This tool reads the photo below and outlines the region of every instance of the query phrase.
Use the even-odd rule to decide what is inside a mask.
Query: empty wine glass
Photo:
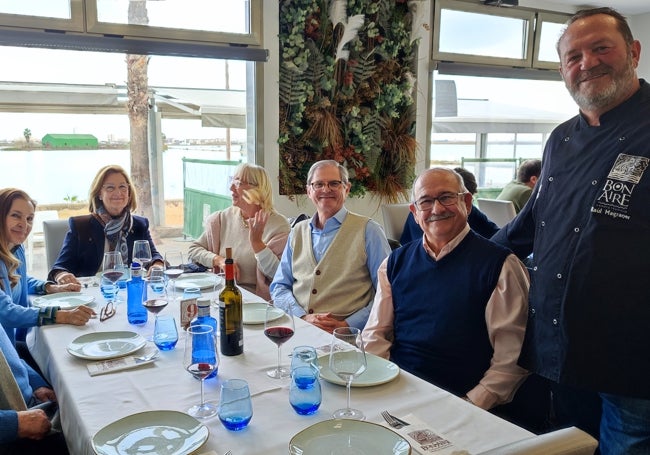
[[[117,292],[117,282],[124,274],[122,257],[119,251],[113,251],[104,253],[102,268],[103,271],[101,275],[102,281],[107,281],[114,285],[114,291],[112,297],[107,298],[109,303],[115,303]]]
[[[329,360],[329,367],[333,373],[346,382],[347,394],[347,407],[342,409],[336,410],[333,414],[333,418],[364,420],[365,416],[362,411],[350,407],[350,391],[353,380],[364,372],[367,366],[363,339],[360,329],[353,327],[341,327],[334,330],[331,344]]]
[[[290,370],[281,366],[281,345],[288,340],[294,335],[295,329],[293,315],[290,307],[285,311],[275,306],[270,301],[266,308],[264,334],[278,346],[278,360],[277,367],[266,372],[269,377],[277,379],[290,377]]]
[[[172,300],[176,299],[175,283],[176,279],[180,277],[183,273],[183,256],[182,252],[178,251],[170,251],[165,254],[165,260],[164,271],[165,275],[171,283],[172,293]]]
[[[185,369],[196,378],[201,380],[201,403],[188,409],[188,414],[196,418],[207,418],[216,414],[218,408],[213,404],[205,402],[204,397],[204,379],[218,368],[219,360],[216,342],[216,335],[212,327],[205,325],[196,325],[188,327],[185,338],[184,365]]]
[[[135,240],[133,245],[132,260],[141,264],[143,270],[147,264],[152,260],[152,255],[150,245],[148,240]]]

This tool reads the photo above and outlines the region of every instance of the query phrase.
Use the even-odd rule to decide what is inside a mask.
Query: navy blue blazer
[[[67,271],[77,276],[93,276],[101,270],[106,239],[103,225],[91,215],[84,215],[69,218],[69,230],[66,235],[63,244],[56,261],[48,275],[48,279],[53,281],[55,276],[62,271]],[[132,229],[127,233],[128,257],[128,265],[132,260],[133,244],[135,240],[148,240],[151,248],[152,261],[163,261],[162,256],[155,247],[149,231],[149,223],[146,218],[133,215]],[[77,224],[88,223],[88,229],[77,229]],[[80,237],[84,234],[84,239]]]

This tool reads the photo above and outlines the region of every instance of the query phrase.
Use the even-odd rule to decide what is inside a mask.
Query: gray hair
[[[349,183],[349,173],[346,167],[334,160],[322,160],[314,163],[310,168],[308,172],[307,179],[307,185],[311,184],[313,176],[316,170],[322,167],[330,166],[334,166],[338,168],[340,176],[341,181],[346,184]]]
[[[411,195],[411,200],[415,202],[415,191],[416,185],[419,180],[422,176],[431,172],[444,172],[453,175],[457,182],[459,186],[460,190],[459,192],[464,193],[468,191],[465,185],[462,177],[459,173],[452,169],[444,167],[432,167],[422,172],[416,179],[413,184]]]

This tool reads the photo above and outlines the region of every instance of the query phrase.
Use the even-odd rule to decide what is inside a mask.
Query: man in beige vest
[[[329,332],[338,327],[351,326],[363,329],[368,317],[375,294],[378,267],[391,251],[383,230],[379,224],[367,217],[350,212],[343,206],[351,188],[347,169],[332,159],[314,163],[307,174],[307,193],[317,210],[312,218],[298,223],[291,232],[278,269],[270,288],[272,297],[277,306],[284,309],[291,308],[294,316],[299,317]]]

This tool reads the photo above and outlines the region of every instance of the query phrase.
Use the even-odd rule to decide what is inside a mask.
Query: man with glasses
[[[382,263],[378,272],[378,288],[370,315],[363,333],[367,351],[391,360],[404,369],[465,399],[486,410],[511,401],[517,389],[527,376],[527,371],[516,365],[525,331],[527,312],[528,274],[522,263],[508,250],[480,236],[470,229],[467,220],[473,196],[467,191],[459,174],[448,168],[432,168],[423,172],[415,181],[410,209],[424,234],[420,241],[413,241],[397,249]]]
[[[362,329],[366,322],[373,300],[378,267],[391,250],[381,226],[369,218],[348,211],[344,205],[351,186],[346,168],[332,159],[314,163],[307,174],[307,193],[317,210],[312,218],[298,223],[291,232],[280,263],[270,288],[275,304],[282,308],[292,307],[293,314],[329,332],[338,327],[351,326]]]

